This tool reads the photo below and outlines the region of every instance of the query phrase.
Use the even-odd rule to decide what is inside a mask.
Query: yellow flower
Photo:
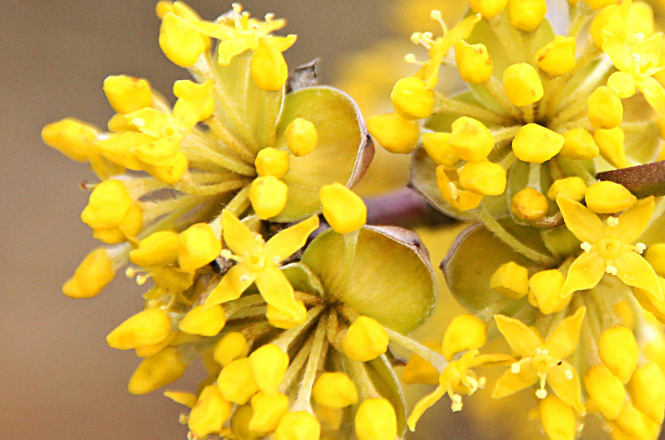
[[[259,236],[255,234],[231,213],[223,211],[223,237],[230,251],[223,251],[223,255],[238,262],[225,275],[206,300],[206,307],[237,299],[254,281],[266,302],[276,308],[291,315],[295,321],[301,316],[302,310],[296,301],[293,288],[285,276],[279,268],[279,264],[305,245],[308,236],[319,226],[318,216],[314,216],[278,233],[266,242]]]
[[[654,208],[654,198],[650,197],[640,201],[618,217],[610,217],[605,225],[598,216],[586,207],[562,196],[558,196],[557,201],[567,227],[582,243],[581,247],[585,250],[571,265],[561,293],[563,298],[577,291],[594,288],[606,273],[618,276],[625,284],[643,289],[649,293],[654,301],[662,301],[663,297],[655,271],[641,255],[646,247],[642,243],[633,244],[646,228],[651,218]]]
[[[499,398],[507,396],[540,382],[536,395],[540,399],[544,399],[547,395],[545,388],[546,383],[550,385],[556,395],[567,404],[573,407],[578,413],[585,414],[585,409],[582,403],[580,382],[575,368],[563,360],[572,354],[577,347],[580,331],[585,314],[586,308],[582,307],[577,310],[575,314],[563,320],[552,332],[544,342],[535,332],[518,320],[501,315],[495,315],[497,327],[513,350],[521,356],[520,360],[512,365],[497,381],[493,393],[493,398]]]

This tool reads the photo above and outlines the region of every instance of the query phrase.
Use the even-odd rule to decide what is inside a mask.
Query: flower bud
[[[639,353],[636,341],[634,336],[630,329],[622,326],[616,326],[603,331],[599,339],[598,346],[599,354],[603,362],[614,375],[624,384],[629,381],[637,364]]]
[[[555,269],[537,272],[529,280],[529,290],[528,297],[529,301],[534,307],[538,307],[543,314],[551,314],[563,310],[568,304],[573,296],[569,296],[562,298],[561,295],[562,289],[565,282],[565,278],[562,273]]]
[[[257,385],[260,390],[271,396],[278,393],[278,388],[283,379],[289,364],[289,356],[276,345],[272,344],[266,344],[254,351],[249,358],[251,362],[251,370]]]
[[[167,313],[161,309],[157,308],[147,309],[134,315],[126,320],[112,331],[106,338],[107,344],[113,348],[122,350],[133,349],[158,344],[167,338],[171,329],[171,322]]]
[[[551,394],[539,402],[539,411],[540,419],[543,429],[550,440],[574,440],[578,434],[576,418],[575,412],[572,407],[564,402],[559,398]]]
[[[389,338],[383,327],[375,319],[365,316],[360,316],[354,323],[350,325],[344,337],[342,345],[343,350],[346,356],[353,360],[365,362],[372,360],[386,352],[389,342]]]
[[[648,38],[653,35],[655,31],[654,14],[653,8],[647,2],[637,1],[639,2],[632,3],[627,21],[626,35],[631,36],[640,33],[644,34],[645,38]]]
[[[249,358],[241,358],[228,363],[221,371],[217,380],[217,385],[223,397],[230,402],[242,405],[248,402],[251,397],[259,390],[252,374],[251,366],[251,362]]]
[[[617,168],[624,168],[629,165],[626,156],[624,145],[625,134],[620,127],[616,127],[616,128],[608,130],[599,129],[595,131],[594,138],[595,142],[599,148],[600,153],[604,159]]]
[[[220,365],[225,366],[234,360],[245,357],[249,354],[249,345],[244,335],[239,332],[231,332],[226,334],[219,340],[215,346],[213,353],[214,360],[218,362]]]
[[[198,223],[191,226],[180,234],[179,239],[179,256],[178,260],[180,268],[184,271],[191,272],[211,262],[218,257],[221,251],[221,243],[220,239],[216,237],[212,229],[208,224],[202,223]]]
[[[160,47],[169,60],[181,67],[190,67],[194,65],[200,56],[205,51],[206,45],[205,39],[184,19],[172,13],[168,13],[163,17],[160,29],[159,42]]]
[[[594,184],[587,188],[585,195],[586,206],[592,211],[599,214],[612,214],[629,208],[637,202],[637,198],[623,186],[617,183],[609,181],[602,181]]]
[[[144,359],[139,365],[132,376],[129,382],[128,389],[131,394],[139,395],[148,393],[173,382],[182,376],[186,370],[187,365],[174,347],[167,347],[153,356]]]
[[[605,31],[612,33],[620,40],[624,40],[626,35],[627,21],[631,7],[631,1],[622,1],[621,3],[608,6],[598,12],[592,21],[589,30],[592,40],[596,47],[601,48],[603,44]]]
[[[57,150],[70,159],[77,161],[84,162],[90,160],[90,155],[98,136],[98,131],[94,127],[73,118],[66,118],[59,121],[46,125],[42,130],[41,135],[43,140],[48,146]]]
[[[511,24],[517,29],[522,31],[529,32],[536,30],[540,25],[544,18],[547,11],[547,6],[545,0],[508,0],[508,14]]]
[[[460,161],[460,158],[456,155],[455,150],[451,147],[449,141],[452,134],[438,132],[436,133],[426,133],[422,135],[423,146],[429,157],[438,165],[444,165],[445,167],[452,168]]]
[[[98,184],[92,192],[89,198],[88,204],[81,213],[81,220],[93,229],[106,229],[117,227],[123,220],[133,203],[134,203],[125,185],[121,181],[113,179],[109,179]]]
[[[388,400],[377,398],[363,400],[355,416],[355,430],[359,440],[395,440],[397,433],[397,423],[395,411],[393,407]]]
[[[187,312],[183,319],[179,322],[178,326],[181,331],[185,333],[206,336],[215,336],[222,330],[226,322],[226,317],[224,309],[221,305],[217,305],[206,308],[204,305],[198,305]]]
[[[413,77],[399,79],[394,86],[390,96],[395,112],[405,119],[423,119],[429,117],[432,113],[434,102],[434,95],[432,90],[428,90],[424,82],[420,79]]]
[[[506,6],[508,0],[468,0],[470,7],[475,13],[479,13],[485,18],[491,18],[495,16],[501,12]]]
[[[279,393],[272,395],[260,391],[251,398],[251,405],[253,412],[249,425],[249,430],[261,433],[267,433],[275,430],[283,416],[287,413],[289,406],[289,401],[286,395]]]
[[[280,179],[289,169],[289,155],[287,151],[279,150],[272,148],[264,148],[258,152],[255,162],[256,169],[259,176],[273,176]]]
[[[188,168],[188,163],[187,158],[182,151],[178,151],[175,155],[167,160],[164,164],[157,166],[158,165],[143,164],[143,169],[161,182],[168,184],[173,184],[179,182]]]
[[[287,145],[292,154],[298,157],[305,156],[315,150],[318,140],[318,133],[313,123],[307,119],[301,118],[296,118],[290,122],[286,129],[285,134]]]
[[[355,385],[346,374],[339,372],[324,372],[316,381],[312,389],[312,397],[316,403],[327,408],[336,409],[344,408],[350,405],[355,405],[358,401],[358,394]]]
[[[623,108],[621,100],[610,88],[603,86],[597,88],[587,99],[588,117],[595,129],[611,129],[620,125],[623,118]]]
[[[560,155],[566,158],[578,160],[589,160],[593,159],[599,155],[599,149],[594,140],[593,136],[583,128],[576,128],[571,130],[570,130],[564,134],[564,144],[560,152]]]
[[[289,329],[302,324],[306,321],[307,315],[307,310],[302,301],[296,300],[297,313],[294,315],[293,311],[286,312],[273,306],[270,304],[267,305],[266,317],[269,323],[276,328]]]
[[[67,296],[73,298],[90,298],[96,296],[115,276],[116,270],[105,248],[98,248],[89,253],[80,264],[76,270],[73,277],[66,282],[62,288],[62,292]]]
[[[316,417],[307,411],[299,411],[297,412],[288,412],[283,416],[274,432],[273,440],[306,440],[319,439],[321,429],[320,424]]]
[[[529,288],[528,272],[526,268],[511,261],[500,266],[493,274],[490,280],[490,287],[497,292],[510,299],[515,300],[519,299],[527,295]]]
[[[556,36],[555,39],[548,43],[536,52],[535,59],[537,66],[544,72],[552,76],[559,76],[570,72],[575,68],[576,64],[575,54],[576,48],[576,42],[575,38],[571,37]]]
[[[530,123],[520,128],[512,142],[512,148],[517,158],[525,162],[538,163],[543,163],[558,154],[561,150],[564,144],[564,137],[557,133],[538,124]]]
[[[179,253],[179,237],[177,233],[170,231],[159,231],[151,234],[140,241],[138,247],[130,252],[130,261],[139,266],[145,267],[166,266],[177,262]]]
[[[380,145],[390,152],[397,154],[408,154],[412,152],[418,140],[419,134],[419,128],[417,122],[408,120],[403,118],[397,114],[393,113],[389,114],[375,115],[367,119],[367,128],[371,135],[376,138]]]
[[[480,161],[486,159],[493,148],[495,143],[494,138],[491,133],[483,123],[475,119],[467,117],[460,117],[452,123],[452,132],[449,142],[459,157],[464,160],[469,161]]]
[[[625,402],[625,390],[621,381],[616,377],[612,373],[603,363],[587,370],[585,377],[585,386],[587,391],[607,420],[613,420],[617,418]]]
[[[253,208],[260,219],[265,220],[272,218],[282,212],[288,200],[288,186],[282,181],[271,175],[255,178],[250,187],[249,198]]]
[[[560,194],[572,200],[579,202],[584,199],[587,187],[584,181],[578,177],[567,177],[569,178],[558,179],[553,182],[548,191],[547,196],[549,199],[555,201],[557,196]]]
[[[613,73],[608,79],[607,83],[607,87],[615,93],[618,97],[623,99],[631,97],[636,93],[636,82],[634,76],[630,73],[618,71]]]
[[[448,326],[443,337],[442,352],[446,360],[450,361],[455,354],[466,350],[482,348],[486,341],[486,325],[478,318],[469,314],[456,316]]]
[[[541,99],[544,93],[543,87],[537,72],[532,66],[526,63],[518,63],[510,66],[503,72],[503,85],[510,102],[519,107],[522,107],[536,102]]]
[[[212,385],[205,387],[202,391],[195,406],[191,411],[188,420],[188,427],[197,437],[201,438],[211,434],[215,434],[219,433],[223,425],[230,417],[233,405],[224,399],[216,386]]]
[[[233,412],[230,423],[233,436],[232,438],[229,434],[228,438],[247,440],[258,440],[263,437],[261,434],[253,431],[249,428],[249,424],[253,416],[253,408],[249,405],[244,405],[242,406],[238,406]]]
[[[255,49],[250,62],[250,71],[253,79],[259,89],[267,91],[281,91],[288,78],[288,67],[283,55],[275,42],[268,38],[259,38],[258,43],[258,47]],[[295,43],[295,36],[293,36],[291,44]]]
[[[461,78],[468,83],[482,85],[486,83],[491,78],[493,71],[493,64],[485,45],[481,44],[471,45],[462,40],[455,44],[455,59]]]
[[[623,438],[636,439],[653,439],[658,437],[658,432],[661,428],[645,416],[645,415],[635,408],[631,401],[627,401],[619,415],[614,422],[624,436]],[[654,427],[656,432],[652,432]]]
[[[643,366],[637,366],[627,387],[630,394],[631,400],[636,409],[642,412],[654,422],[660,425],[663,423],[665,408],[665,377],[657,364],[652,361]]]
[[[477,162],[468,162],[459,172],[459,177],[460,185],[466,189],[485,195],[490,195],[494,196],[503,194],[506,188],[506,171],[500,165],[487,161],[481,161]]]
[[[364,226],[366,222],[367,209],[362,199],[352,191],[339,183],[335,183],[321,187],[320,195],[323,214],[326,220],[335,231],[342,234],[357,230]]]
[[[185,406],[191,409],[196,405],[198,398],[195,394],[185,392],[165,391],[164,396],[170,399],[175,402]]]
[[[446,173],[446,167],[443,165],[439,165],[436,169],[437,186],[444,200],[457,209],[461,211],[465,211],[473,209],[479,205],[483,198],[483,196],[473,192],[464,190],[458,187],[454,182],[450,180]]]
[[[144,79],[139,79],[124,75],[112,75],[105,79],[103,85],[103,89],[112,108],[119,114],[126,114],[152,105],[152,95],[149,83]]]
[[[510,203],[510,208],[514,215],[522,220],[533,221],[539,220],[546,216],[548,211],[549,203],[546,197],[538,191],[530,187],[526,187],[514,195]]]
[[[214,111],[214,100],[212,94],[212,80],[207,80],[206,82],[200,83],[188,80],[179,80],[174,82],[173,89],[173,94],[178,98],[193,107],[190,111],[198,112],[198,121],[202,121],[211,117]]]

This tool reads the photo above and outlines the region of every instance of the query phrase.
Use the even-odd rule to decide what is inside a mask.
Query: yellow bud
[[[529,284],[528,272],[526,268],[511,261],[500,266],[493,274],[490,280],[490,287],[494,290],[506,297],[513,300],[519,299],[527,295],[529,288]]]
[[[551,314],[562,310],[567,306],[571,299],[570,295],[561,299],[561,293],[565,280],[564,274],[555,269],[537,272],[529,280],[529,291],[528,295],[529,301],[534,307],[538,307],[543,314]]]
[[[190,310],[178,324],[178,328],[185,333],[206,336],[214,336],[218,334],[226,324],[226,317],[225,312],[222,306],[218,305],[207,308],[203,305],[198,305]]]
[[[295,315],[293,311],[286,312],[268,304],[266,313],[266,317],[269,323],[276,328],[289,329],[304,323],[307,317],[307,310],[303,302],[296,300],[297,311]]]
[[[532,104],[541,99],[544,93],[542,84],[536,70],[530,65],[526,63],[518,63],[510,66],[503,72],[503,82],[504,88],[511,103],[520,107]]]
[[[597,88],[589,97],[587,101],[589,119],[593,126],[598,129],[611,129],[616,127],[621,124],[623,117],[623,107],[620,99],[612,90],[604,86]]]
[[[459,179],[460,185],[466,189],[485,195],[491,195],[493,196],[503,194],[506,188],[506,172],[500,165],[487,161],[481,161],[477,162],[468,162],[459,172]]]
[[[186,155],[182,151],[178,151],[174,156],[170,158],[162,165],[152,165],[145,163],[143,165],[143,169],[161,182],[168,184],[173,184],[179,182],[188,168],[188,163]]]
[[[312,440],[319,439],[321,430],[320,424],[316,417],[307,411],[299,411],[297,412],[287,412],[281,419],[274,433],[273,440]]]
[[[475,13],[479,13],[485,18],[491,18],[501,12],[506,6],[508,0],[468,0],[470,7]]]
[[[546,216],[548,211],[549,205],[548,199],[542,193],[532,188],[528,187],[521,190],[514,195],[510,203],[510,208],[513,214],[522,220],[533,221],[539,220]]]
[[[212,229],[208,224],[202,223],[198,223],[191,226],[180,234],[179,239],[179,256],[178,260],[180,268],[184,271],[191,272],[209,263],[219,256],[221,249],[221,243],[220,239],[216,237]]]
[[[260,219],[266,220],[275,216],[282,212],[288,200],[288,186],[282,181],[273,176],[262,176],[254,179],[250,187],[249,197],[253,208]]]
[[[483,123],[475,119],[467,117],[460,117],[452,123],[452,132],[449,141],[450,145],[461,159],[468,161],[480,161],[486,159],[494,146],[494,137]]]
[[[460,158],[456,155],[455,150],[451,147],[449,141],[452,134],[436,132],[438,133],[426,133],[422,135],[423,146],[429,157],[438,165],[444,165],[445,167],[452,168],[460,161]]]
[[[161,0],[157,3],[156,8],[156,14],[160,20],[163,19],[166,14],[170,12],[173,13],[173,3],[170,1],[165,0]]]
[[[126,320],[112,331],[108,335],[106,339],[108,345],[113,348],[122,350],[133,349],[158,344],[165,340],[169,335],[171,328],[171,322],[167,313],[161,309],[154,308],[145,310],[134,315]]]
[[[586,191],[585,198],[587,207],[594,212],[600,214],[610,214],[625,210],[632,206],[637,202],[637,198],[624,187],[622,185],[609,181],[601,181],[590,186]]]
[[[210,434],[216,434],[220,432],[223,424],[227,421],[231,414],[233,408],[232,404],[224,399],[216,386],[210,385],[203,388],[196,404],[190,413],[188,420],[188,427],[197,437],[202,438]]]
[[[129,382],[128,389],[131,394],[139,395],[148,393],[173,382],[182,376],[186,370],[187,365],[178,352],[174,347],[167,347],[156,354],[143,360],[136,369]]]
[[[545,45],[535,53],[535,60],[538,67],[544,72],[552,76],[559,76],[570,72],[575,68],[576,64],[575,54],[576,48],[576,42],[575,38],[571,37],[556,36],[555,39]]]
[[[270,38],[260,38],[259,43],[252,56],[250,64],[250,71],[253,79],[259,89],[269,91],[278,91],[282,89],[288,77],[288,66],[281,52],[275,43]]]
[[[508,13],[509,19],[512,25],[519,30],[529,32],[536,30],[540,25],[544,18],[547,11],[547,6],[545,0],[508,0]]]
[[[217,380],[217,385],[223,397],[230,402],[242,405],[248,402],[251,397],[258,391],[257,385],[252,373],[250,358],[242,358],[234,360],[225,366],[221,371]]]
[[[335,231],[343,234],[357,230],[364,226],[366,222],[367,209],[362,199],[352,191],[339,183],[335,183],[321,187],[320,195],[323,214],[326,220]]]
[[[310,153],[315,149],[318,142],[318,133],[314,124],[309,120],[302,118],[296,118],[289,123],[285,131],[285,135],[288,148],[296,157],[300,157],[305,156]]]
[[[229,435],[225,438],[230,438],[242,440],[258,440],[264,436],[249,429],[249,424],[253,416],[253,411],[251,405],[244,405],[242,406],[238,406],[233,412],[230,423],[233,436]]]
[[[543,428],[549,440],[574,440],[578,434],[576,418],[575,412],[573,408],[554,395],[549,394],[545,399],[540,400],[539,409],[540,420]]]
[[[458,186],[455,182],[451,181],[446,172],[446,167],[443,165],[439,165],[436,169],[437,186],[444,200],[457,209],[461,211],[466,211],[476,208],[480,203],[484,196],[478,194],[473,192],[464,190]]]
[[[92,126],[73,118],[66,118],[61,120],[47,125],[43,128],[41,133],[42,139],[48,146],[57,150],[70,159],[77,161],[84,162],[89,160],[91,152],[94,148],[94,144],[97,140],[98,133],[97,129]]]
[[[81,213],[81,220],[93,229],[107,229],[116,227],[120,224],[132,205],[133,201],[125,185],[120,180],[110,179],[99,183],[92,192],[89,198],[88,204]]]
[[[63,286],[62,291],[66,296],[73,298],[90,298],[96,296],[115,276],[116,270],[105,248],[98,248],[89,253],[80,264],[76,270],[73,277],[66,282]]]
[[[653,35],[655,31],[654,14],[653,8],[647,3],[639,1],[632,4],[628,17],[627,24],[626,35],[633,35],[637,33],[642,33],[647,38]]]
[[[391,114],[374,115],[367,120],[367,128],[371,135],[376,138],[380,145],[390,152],[397,154],[407,154],[412,152],[418,140],[419,134],[419,128],[417,122],[404,119],[396,113],[389,113]]]
[[[653,362],[649,362],[643,366],[637,366],[627,387],[630,394],[633,405],[653,421],[659,425],[663,423],[665,408],[665,377],[657,364]]]
[[[548,191],[547,196],[549,199],[555,201],[557,196],[560,194],[568,198],[578,202],[584,199],[587,187],[584,181],[578,177],[567,177],[569,178],[558,179],[553,182]]]
[[[563,147],[564,143],[564,136],[542,126],[534,123],[529,123],[519,129],[512,143],[512,148],[517,158],[525,162],[538,163],[543,163],[550,159],[559,153]]]
[[[389,338],[383,327],[375,319],[365,316],[360,316],[354,323],[350,325],[344,337],[342,347],[345,355],[350,359],[365,362],[372,360],[386,352],[389,342]]]
[[[491,78],[493,71],[493,63],[488,53],[486,46],[482,44],[471,45],[462,40],[455,44],[455,59],[461,78],[468,83],[483,85]]]
[[[119,114],[126,114],[152,105],[152,95],[150,86],[147,80],[132,77],[124,75],[119,75],[115,76],[110,76],[105,79],[103,85],[103,89],[112,108]]]
[[[182,392],[166,391],[163,396],[167,397],[175,402],[185,406],[191,409],[194,407],[198,399],[198,397],[194,394],[186,392]]]
[[[139,204],[135,202],[130,207],[121,221],[116,227],[105,229],[93,229],[93,237],[107,244],[116,244],[126,241],[128,237],[135,238],[136,236],[141,230],[143,226],[143,213]]]
[[[486,325],[478,318],[469,314],[456,316],[448,326],[443,337],[442,352],[446,360],[450,360],[457,353],[468,350],[481,348],[486,343]]]
[[[665,277],[665,243],[657,243],[648,247],[645,254],[645,258],[653,268],[656,273],[661,277]]]
[[[560,155],[566,158],[580,160],[589,160],[593,159],[599,155],[599,149],[590,133],[582,128],[576,128],[569,131],[564,134],[564,144],[560,152]]]
[[[249,358],[251,362],[251,368],[254,378],[259,389],[269,395],[274,395],[278,393],[278,388],[285,374],[289,364],[289,356],[276,345],[272,344],[266,344],[254,351]]]
[[[176,97],[185,101],[198,104],[203,103],[203,107],[192,109],[192,110],[199,113],[198,121],[202,121],[209,118],[214,113],[214,100],[211,92],[212,88],[207,83],[198,83],[188,80],[179,80],[174,82],[173,88],[173,92]]]
[[[619,415],[612,425],[616,425],[620,434],[623,434],[623,437],[617,437],[621,439],[631,439],[648,440],[657,438],[660,430],[660,426],[656,424],[635,408],[631,401],[627,401]]]
[[[428,90],[425,83],[421,79],[413,77],[407,77],[399,80],[394,86],[390,96],[395,112],[405,119],[423,119],[429,117],[432,113],[434,102],[434,94],[432,90]]]
[[[157,287],[166,292],[182,292],[188,288],[193,284],[193,280],[194,272],[186,272],[173,267],[156,267],[151,269],[152,279]]]
[[[275,430],[283,416],[287,413],[289,406],[289,401],[286,395],[279,393],[272,395],[260,391],[251,398],[251,405],[253,412],[249,425],[249,430],[261,433],[267,433]]]
[[[631,6],[631,0],[625,0],[618,4],[613,4],[604,8],[598,12],[592,21],[589,29],[594,45],[601,49],[604,41],[604,31],[612,33],[620,40],[624,40],[626,33],[626,29],[627,21]]]
[[[586,371],[585,378],[585,386],[589,395],[594,401],[603,415],[608,420],[613,420],[617,418],[625,402],[625,390],[621,381],[613,375],[611,371],[602,363]]]
[[[158,231],[141,240],[137,249],[130,251],[130,261],[138,266],[147,267],[164,266],[176,263],[178,258],[178,234],[171,231]]]
[[[418,355],[412,355],[407,364],[402,371],[402,379],[406,385],[414,384],[439,385],[440,372],[427,361]],[[423,344],[431,350],[440,353],[441,349],[441,345],[433,342],[427,342]]]
[[[624,168],[628,166],[628,162],[625,154],[624,143],[625,135],[623,131],[620,127],[616,127],[616,128],[608,130],[597,129],[594,135],[594,139],[599,149],[600,153],[604,159],[617,168]]]
[[[355,417],[355,430],[359,440],[395,440],[397,433],[397,423],[395,411],[393,407],[387,399],[373,398],[364,400],[359,407]]]
[[[280,179],[289,169],[289,155],[287,151],[279,150],[272,148],[266,148],[261,150],[260,150],[256,157],[255,164],[256,169],[259,176],[273,176]]]
[[[601,359],[611,372],[624,384],[629,381],[637,364],[639,353],[635,338],[631,330],[626,327],[620,326],[616,326],[603,331],[599,339],[598,348]]]
[[[358,401],[358,394],[355,385],[346,374],[339,372],[324,372],[315,382],[312,389],[312,397],[316,403],[327,408],[336,409],[344,408],[350,405],[355,405]]]
[[[186,20],[172,13],[167,13],[162,19],[162,23],[160,28],[159,43],[162,50],[169,60],[175,64],[182,67],[189,67],[193,66],[206,49],[206,41]]]
[[[243,334],[239,332],[230,332],[225,335],[219,340],[215,346],[213,354],[214,360],[218,362],[220,365],[225,366],[234,360],[245,357],[249,354],[249,345],[247,340]]]

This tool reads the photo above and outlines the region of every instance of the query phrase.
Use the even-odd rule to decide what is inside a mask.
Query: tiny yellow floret
[[[457,315],[448,326],[444,334],[442,345],[442,353],[446,360],[450,361],[455,354],[464,351],[481,348],[486,343],[486,325],[478,318],[469,314]]]
[[[600,152],[592,135],[583,128],[576,128],[566,132],[564,135],[564,144],[559,154],[564,157],[569,159],[584,160],[591,160],[598,156]]]
[[[249,198],[253,208],[260,219],[266,220],[276,216],[283,211],[288,201],[288,187],[284,182],[273,176],[269,175],[259,177],[254,180],[250,187]]]
[[[165,340],[169,335],[171,328],[171,321],[168,315],[164,310],[157,308],[147,309],[134,315],[126,320],[107,335],[106,340],[108,345],[113,348],[123,350],[134,349],[148,346],[158,344]]]
[[[62,292],[67,296],[73,298],[90,298],[95,296],[100,293],[103,289],[115,276],[116,270],[113,263],[105,248],[98,248],[89,253],[80,264],[75,271],[74,276],[65,283],[62,288]]]
[[[289,401],[286,395],[279,393],[272,395],[259,391],[251,399],[251,405],[253,412],[252,417],[249,423],[249,430],[261,433],[266,433],[274,431],[282,418],[288,411],[289,405]]]
[[[289,364],[289,356],[280,348],[276,345],[272,344],[266,344],[254,351],[249,358],[251,362],[251,370],[257,385],[260,390],[270,395],[274,395],[278,393],[278,388],[285,374]]]
[[[367,128],[371,135],[376,138],[379,144],[391,153],[400,154],[408,154],[412,152],[418,140],[419,134],[419,127],[416,121],[407,120],[395,113],[376,115],[370,117],[367,121]]]
[[[139,395],[148,393],[173,382],[182,376],[186,370],[187,365],[178,351],[173,347],[167,347],[156,354],[143,360],[136,369],[129,382],[128,389],[131,394]]]
[[[476,208],[480,203],[484,196],[471,191],[465,190],[458,185],[458,182],[452,180],[446,173],[447,169],[444,165],[439,165],[436,169],[437,186],[444,200],[455,208],[461,211],[467,211]],[[456,170],[451,173],[457,174]]]
[[[355,430],[359,440],[394,440],[397,435],[397,421],[395,411],[393,407],[387,399],[373,398],[364,400],[359,407],[355,417]]]
[[[598,214],[612,214],[629,208],[637,202],[637,198],[623,186],[617,183],[609,181],[600,181],[588,187],[585,194],[585,199],[587,207],[592,211]]]
[[[571,295],[564,298],[561,297],[562,288],[565,282],[565,277],[561,272],[555,269],[537,272],[529,280],[529,289],[528,298],[531,305],[539,308],[542,313],[549,314],[563,310],[570,303]]]
[[[246,357],[249,353],[249,345],[247,340],[243,334],[239,332],[231,332],[224,335],[215,346],[213,353],[214,360],[218,362],[220,365],[225,366],[235,359]]]
[[[513,214],[522,220],[533,221],[539,220],[547,215],[549,204],[547,197],[533,188],[528,187],[521,190],[514,195],[510,203],[510,208]]]
[[[503,85],[510,102],[519,107],[527,106],[540,100],[544,93],[543,86],[536,70],[530,65],[526,63],[518,63],[510,66],[503,72]]]
[[[609,130],[597,129],[594,135],[594,140],[599,149],[601,156],[611,164],[617,168],[624,168],[629,165],[627,160],[624,146],[625,134],[623,130],[619,127],[617,127]]]
[[[217,305],[207,308],[203,305],[198,305],[190,310],[178,324],[178,327],[183,333],[206,336],[215,336],[222,330],[226,322],[226,317],[224,309],[221,305]]]
[[[529,123],[519,129],[512,143],[512,148],[517,158],[525,162],[538,163],[543,163],[558,154],[561,150],[564,144],[564,136],[542,126],[534,123]]]
[[[481,85],[487,83],[491,77],[493,72],[493,63],[485,45],[481,44],[471,45],[462,40],[455,44],[455,59],[461,78],[468,83]]]
[[[625,384],[629,381],[637,365],[639,353],[635,337],[631,330],[626,327],[620,326],[612,327],[602,332],[598,344],[598,349],[601,360],[615,376]]]
[[[587,101],[589,120],[596,129],[611,129],[620,125],[623,119],[623,108],[620,97],[605,85],[597,88],[589,97]]]
[[[421,79],[413,77],[409,77],[398,80],[393,88],[390,96],[395,112],[405,119],[423,119],[431,116],[434,103],[434,94],[432,90],[427,89],[426,84]]]
[[[223,367],[217,379],[217,385],[223,397],[230,402],[242,405],[248,402],[251,397],[259,391],[251,369],[251,362],[249,358],[241,358],[233,361]]]
[[[70,159],[77,161],[84,162],[90,160],[90,155],[94,148],[94,144],[97,140],[98,132],[96,128],[90,125],[73,118],[66,118],[59,121],[46,125],[42,130],[41,135],[43,140],[48,146],[57,150]]]
[[[594,401],[604,416],[608,420],[613,420],[617,418],[626,400],[626,393],[623,383],[616,377],[612,373],[605,365],[601,363],[587,370],[584,379],[585,387],[589,395]]]
[[[422,140],[423,146],[429,157],[438,165],[443,165],[449,168],[453,168],[460,160],[455,151],[449,143],[451,134],[447,133],[437,132],[435,133],[426,133],[422,135]]]
[[[285,133],[286,140],[289,150],[297,157],[305,156],[315,150],[318,140],[318,133],[314,124],[309,120],[302,118],[296,118],[288,124]]]
[[[358,401],[358,394],[355,385],[347,375],[341,372],[324,372],[315,382],[312,389],[312,397],[316,403],[327,408],[336,409],[344,408],[350,405],[355,405]]]
[[[211,262],[218,257],[221,251],[221,241],[215,235],[212,229],[208,224],[202,223],[198,223],[191,226],[180,234],[179,239],[179,255],[178,260],[180,268],[187,272],[192,272],[201,267]]]
[[[138,247],[130,252],[130,261],[138,266],[147,267],[165,266],[177,262],[179,253],[179,237],[177,233],[170,231],[158,231],[141,240]]]
[[[189,67],[193,66],[206,49],[206,40],[200,33],[196,31],[188,21],[172,13],[167,13],[162,19],[162,23],[160,28],[159,43],[162,50],[169,60],[181,67]]]
[[[386,332],[379,322],[372,318],[365,316],[360,316],[354,323],[350,325],[344,337],[342,347],[345,355],[351,359],[366,362],[376,358],[386,352],[389,344],[389,338]]]
[[[542,22],[547,12],[547,6],[545,0],[509,0],[507,6],[509,19],[512,25],[517,29],[526,32],[530,32],[536,30]]]
[[[490,287],[497,292],[510,299],[515,300],[519,299],[527,295],[529,288],[529,283],[528,272],[526,268],[512,261],[502,265],[495,271],[490,279]]]
[[[566,177],[568,178],[558,179],[553,182],[548,191],[547,196],[549,199],[555,201],[557,196],[560,194],[568,198],[578,202],[584,199],[587,188],[587,186],[581,178],[577,177]]]
[[[110,105],[117,113],[122,114],[130,113],[135,111],[152,105],[152,94],[150,86],[147,80],[132,77],[124,75],[119,75],[115,76],[110,76],[105,79],[103,84],[103,88]]]
[[[81,213],[81,220],[94,230],[100,230],[114,228],[121,224],[133,203],[134,203],[124,183],[115,179],[109,179],[98,184],[92,192],[89,198],[88,204]]]
[[[475,119],[467,117],[460,117],[451,124],[452,132],[449,142],[459,157],[464,160],[471,161],[478,161],[485,160],[493,148],[495,143],[494,138],[488,128],[481,122]]]
[[[202,438],[210,434],[217,434],[222,430],[222,426],[230,417],[233,405],[224,399],[215,385],[210,385],[203,388],[196,404],[190,413],[188,420],[188,427],[197,437]]]
[[[326,220],[335,231],[342,234],[351,232],[359,229],[366,224],[367,209],[362,199],[351,190],[338,183],[335,183],[321,187],[320,196],[323,214]]]
[[[575,52],[576,48],[576,42],[575,38],[571,37],[556,36],[555,39],[548,43],[537,51],[535,55],[535,60],[538,67],[544,72],[552,76],[559,76],[571,72],[576,66]]]
[[[255,164],[256,169],[259,176],[273,176],[280,179],[289,169],[289,152],[268,147],[260,150],[256,157]]]

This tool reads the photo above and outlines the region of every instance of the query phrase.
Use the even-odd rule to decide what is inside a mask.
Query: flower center
[[[549,355],[547,350],[537,350],[531,360],[532,366],[537,373],[541,374],[545,374],[556,365],[557,361]]]
[[[250,271],[255,272],[259,272],[264,268],[265,264],[265,258],[263,253],[257,253],[255,254],[251,254],[245,259],[243,263]]]
[[[603,238],[598,243],[597,249],[601,257],[606,260],[614,260],[620,255],[623,250],[623,243],[615,239]]]

